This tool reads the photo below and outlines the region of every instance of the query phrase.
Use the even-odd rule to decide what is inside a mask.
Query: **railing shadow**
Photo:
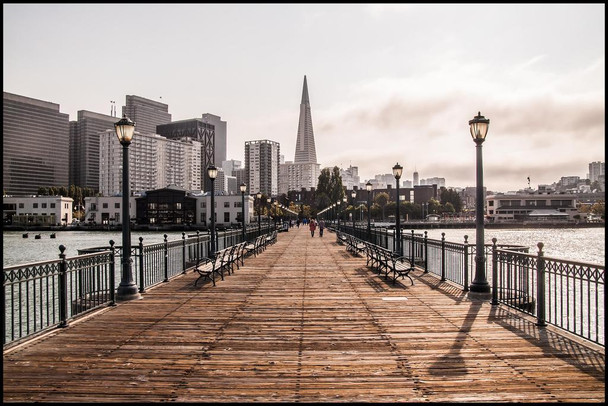
[[[605,355],[600,350],[596,350],[554,330],[549,326],[541,328],[536,325],[534,321],[529,320],[503,306],[493,306],[488,317],[488,320],[499,325],[541,349],[547,355],[553,356],[564,361],[595,378],[599,381],[605,382]]]

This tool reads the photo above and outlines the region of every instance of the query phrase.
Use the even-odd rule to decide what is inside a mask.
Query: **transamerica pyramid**
[[[306,75],[304,77],[302,96],[300,107],[300,112],[294,163],[317,163],[317,160],[312,121],[309,96],[308,91]]]

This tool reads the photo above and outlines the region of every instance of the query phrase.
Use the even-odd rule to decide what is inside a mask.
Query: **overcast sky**
[[[216,114],[228,123],[228,159],[244,160],[244,141],[266,139],[279,142],[286,161],[294,160],[303,78],[307,76],[318,162],[324,166],[358,166],[362,182],[378,174],[389,173],[396,162],[404,166],[403,180],[411,180],[415,168],[422,178],[445,177],[447,186],[475,186],[475,148],[467,123],[479,112],[491,121],[488,136],[483,146],[484,184],[489,190],[506,192],[526,187],[529,175],[532,187],[557,181],[563,176],[587,176],[589,162],[605,160],[605,4],[455,4],[171,4],[3,4],[3,69],[4,91],[55,103],[75,121],[79,109],[110,114],[110,100],[116,100],[119,116],[127,95],[135,95],[167,103],[173,120],[199,118],[204,113]]]

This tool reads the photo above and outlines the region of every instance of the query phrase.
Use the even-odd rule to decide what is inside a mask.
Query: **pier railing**
[[[539,326],[550,324],[605,347],[605,266],[546,257],[542,250],[543,244],[539,242],[537,255],[500,249],[495,245],[497,239],[493,239],[492,268],[493,281],[492,286],[492,304],[502,303],[535,317]]]
[[[120,258],[123,249],[110,240],[108,246],[79,250],[77,256],[66,258],[64,245],[59,246],[59,259],[3,268],[3,279],[2,300],[4,319],[2,324],[3,347],[57,327],[66,327],[71,320],[103,306],[114,305],[116,289],[120,283]],[[151,287],[185,273],[201,259],[210,255],[210,234],[197,232],[187,236],[184,232],[181,239],[168,242],[166,233],[163,242],[145,245],[143,237],[139,237],[139,244],[131,247],[133,262],[133,277],[141,293]],[[217,233],[216,251],[242,242],[242,230],[228,230]],[[273,225],[267,223],[258,229],[257,225],[246,229],[245,240],[250,241],[260,234],[267,234],[273,231]]]
[[[597,344],[605,346],[604,330],[605,326],[604,287],[605,267],[601,265],[544,257],[541,242],[537,255],[529,254],[529,247],[498,243],[493,238],[493,244],[484,244],[485,272],[492,289],[492,302],[495,306],[500,303],[535,317],[539,326],[550,324]],[[445,241],[445,232],[440,240],[427,238],[427,232],[420,233],[404,231],[401,236],[402,255],[408,257],[426,273],[432,273],[444,281],[449,281],[462,287],[467,292],[475,270],[476,245],[469,243],[466,234],[463,243]],[[397,243],[393,229],[373,228],[368,235],[366,228],[340,224],[340,231],[396,252]]]

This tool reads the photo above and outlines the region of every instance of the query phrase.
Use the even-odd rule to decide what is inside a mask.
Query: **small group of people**
[[[319,219],[318,223],[315,219],[311,219],[309,222],[309,229],[311,233],[311,237],[314,237],[314,234],[317,227],[319,228],[319,236],[323,238],[323,233],[325,226],[324,221]]]

